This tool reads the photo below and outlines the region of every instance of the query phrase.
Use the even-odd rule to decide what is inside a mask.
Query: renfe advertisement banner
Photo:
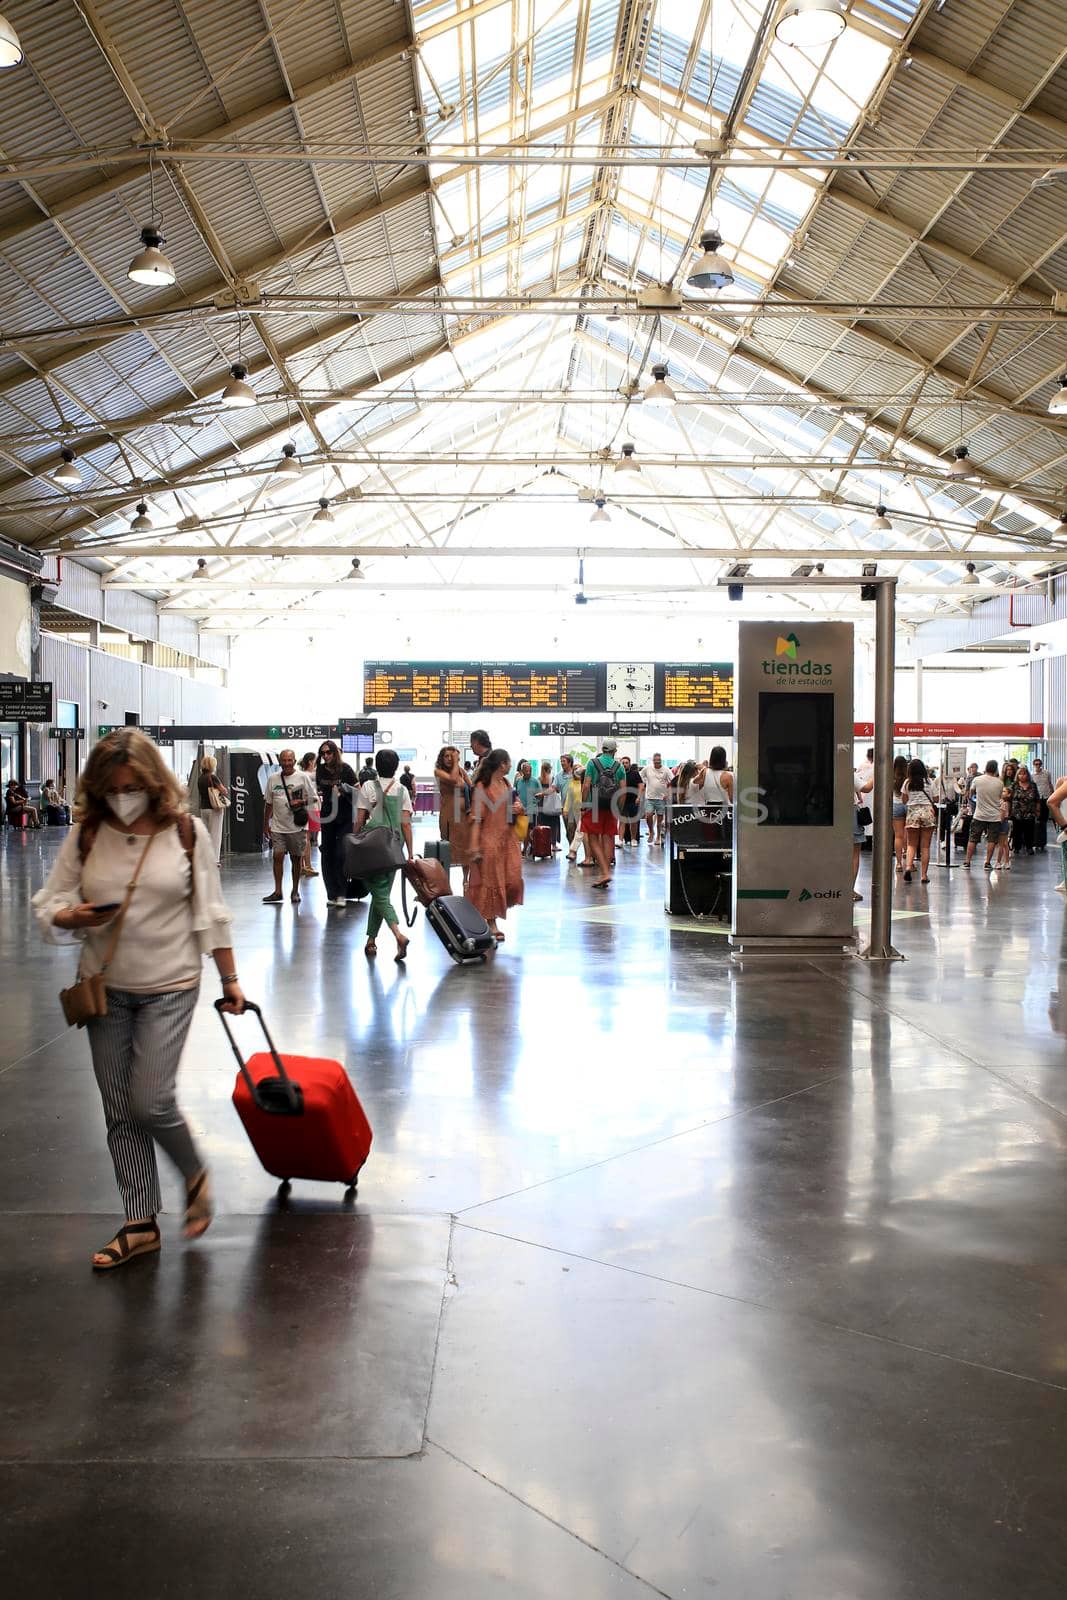
[[[260,753],[252,751],[231,751],[229,755],[231,802],[229,814],[230,848],[233,853],[259,853],[262,849],[264,809],[263,793],[260,782],[260,773],[264,758]]]
[[[739,624],[734,829],[734,910],[732,942],[747,949],[784,946],[839,947],[853,937],[852,860],[855,802],[853,771],[853,629],[851,623],[743,623]]]

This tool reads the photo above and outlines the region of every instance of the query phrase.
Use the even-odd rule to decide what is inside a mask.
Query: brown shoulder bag
[[[139,859],[121,906],[114,919],[112,934],[100,972],[82,976],[80,960],[76,984],[60,991],[59,999],[68,1026],[84,1027],[88,1021],[107,1014],[105,975],[113,959],[124,919],[139,875],[156,834],[147,836],[148,841]],[[179,836],[189,861],[192,884],[194,834],[190,817],[182,813],[177,822]],[[84,832],[78,842],[83,866],[95,841],[95,831],[86,839]]]

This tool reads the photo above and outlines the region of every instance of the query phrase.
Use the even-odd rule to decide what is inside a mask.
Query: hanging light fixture
[[[61,450],[61,463],[54,473],[54,481],[58,484],[65,487],[75,487],[81,484],[82,478],[76,465],[74,452],[67,448]]]
[[[717,290],[733,285],[734,276],[730,263],[721,253],[722,239],[717,227],[712,222],[701,237],[700,243],[702,254],[688,275],[687,282],[691,287]]]
[[[190,577],[194,579],[199,579],[207,577],[207,560],[204,558],[199,558],[196,563],[196,567]]]
[[[247,381],[247,369],[242,362],[237,361],[229,369],[230,379],[223,388],[221,395],[221,402],[224,406],[235,408],[254,406],[257,402],[256,392]]]
[[[147,504],[143,500],[137,503],[136,510],[137,514],[131,522],[131,531],[140,532],[152,531],[154,525],[149,517]]]
[[[24,53],[17,34],[14,28],[4,15],[0,13],[0,70],[20,65],[24,57]]]
[[[612,305],[610,310],[606,315],[605,320],[610,323],[617,323],[622,319],[619,310],[618,305]]]
[[[330,508],[330,501],[324,497],[319,499],[318,504],[319,508],[314,514],[311,522],[318,523],[333,524],[335,519]]]
[[[837,39],[846,27],[845,0],[784,0],[775,31],[778,42],[802,49],[824,47]]]
[[[635,446],[631,443],[624,443],[621,447],[621,456],[615,464],[615,470],[618,474],[624,472],[633,473],[640,473],[641,469],[640,465],[635,458]]]
[[[166,241],[157,227],[150,224],[141,229],[140,236],[143,248],[134,257],[127,270],[127,277],[133,282],[151,287],[162,287],[175,283],[176,273],[170,260],[160,248]]]
[[[664,363],[653,364],[653,381],[645,392],[643,399],[645,404],[656,406],[672,404],[676,402],[676,394],[668,382],[668,366]]]
[[[964,444],[960,444],[955,448],[953,461],[949,464],[948,473],[949,477],[955,479],[965,478],[970,474],[969,455],[969,448]]]
[[[296,451],[295,445],[287,442],[282,448],[282,457],[274,469],[274,475],[278,477],[295,478],[302,474],[303,468]]]
[[[610,517],[606,509],[606,499],[602,496],[597,496],[595,504],[595,508],[590,518],[590,523],[610,523]]]
[[[359,556],[351,558],[351,570],[346,576],[346,581],[365,581],[365,574],[362,570]]]
[[[968,585],[978,585],[980,581],[976,571],[976,567],[974,562],[966,562],[965,575],[960,579],[961,584]]]
[[[1058,387],[1049,401],[1048,412],[1052,415],[1067,415],[1067,373],[1060,378]]]
[[[876,507],[876,513],[870,524],[871,531],[884,532],[893,532],[892,524],[888,518],[886,505],[881,503]]]

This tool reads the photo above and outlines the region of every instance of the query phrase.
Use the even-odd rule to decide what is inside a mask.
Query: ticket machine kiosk
[[[853,774],[853,628],[850,623],[740,623],[736,682],[737,751],[735,777],[732,945],[738,950],[839,950],[853,939],[852,856],[855,809]]]

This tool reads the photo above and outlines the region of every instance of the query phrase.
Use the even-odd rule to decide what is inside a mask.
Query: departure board
[[[378,710],[419,711],[480,710],[482,703],[482,672],[478,665],[467,663],[444,663],[367,661],[364,665],[364,710],[368,712]]]
[[[596,711],[605,705],[605,664],[499,663],[482,667],[483,709],[487,711]]]
[[[734,669],[731,663],[668,663],[659,663],[656,668],[656,710],[666,712],[711,712],[732,710],[734,703]]]

